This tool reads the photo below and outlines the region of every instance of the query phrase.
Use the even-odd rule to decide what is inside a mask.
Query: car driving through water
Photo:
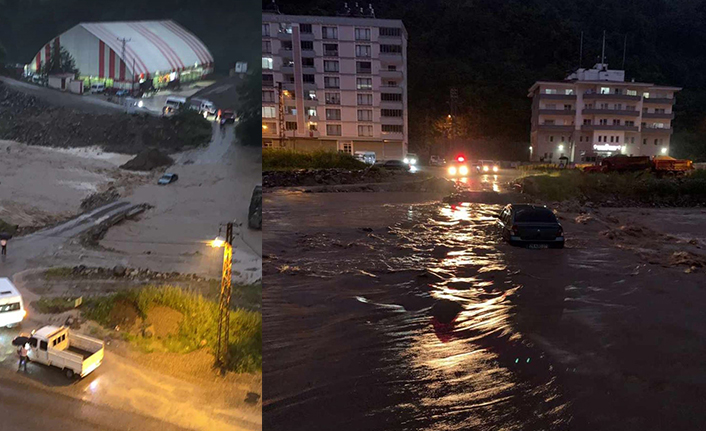
[[[531,248],[563,248],[565,243],[563,228],[552,211],[545,206],[526,204],[508,204],[499,215],[499,226],[503,239],[512,245],[526,245]]]

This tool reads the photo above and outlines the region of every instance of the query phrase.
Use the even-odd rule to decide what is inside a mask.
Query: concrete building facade
[[[530,160],[558,163],[561,157],[567,157],[571,163],[594,162],[603,157],[619,154],[642,156],[669,155],[670,139],[673,132],[671,125],[674,115],[675,93],[682,88],[635,82],[625,82],[625,73],[621,70],[609,70],[606,64],[598,63],[591,69],[579,69],[567,77],[565,81],[538,81],[529,90],[528,96],[532,99]]]
[[[262,107],[263,147],[284,148],[306,151],[318,149],[337,150],[353,153],[357,151],[374,151],[378,160],[401,159],[406,155],[408,140],[407,85],[407,33],[402,21],[360,17],[340,17],[297,16],[262,13],[262,64],[263,68]]]

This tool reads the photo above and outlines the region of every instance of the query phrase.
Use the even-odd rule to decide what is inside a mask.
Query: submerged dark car
[[[545,206],[526,204],[510,204],[505,207],[499,216],[499,224],[503,239],[514,245],[526,245],[532,248],[564,248],[564,237],[563,228],[552,211]]]
[[[158,185],[166,185],[174,182],[178,180],[178,174],[166,173],[162,175],[158,181]]]
[[[388,160],[386,161],[380,161],[375,163],[376,166],[389,170],[395,170],[410,171],[410,165],[400,160]]]

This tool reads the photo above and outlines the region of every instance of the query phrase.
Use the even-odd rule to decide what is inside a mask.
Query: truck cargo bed
[[[91,352],[74,346],[70,346],[65,350],[76,354],[77,354],[81,355],[84,360],[89,357],[93,355],[95,352]]]

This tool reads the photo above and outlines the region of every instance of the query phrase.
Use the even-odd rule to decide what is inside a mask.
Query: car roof
[[[18,291],[11,281],[7,278],[0,278],[0,298],[8,296],[18,296],[20,295]]]
[[[43,327],[35,332],[35,335],[46,338],[50,338],[54,335],[60,330],[64,328],[63,327],[53,326],[54,325],[51,325]]]
[[[527,204],[523,203],[518,203],[520,204],[509,204],[508,207],[515,209],[521,210],[524,209],[530,209],[539,210],[543,209],[551,211],[546,205]]]

